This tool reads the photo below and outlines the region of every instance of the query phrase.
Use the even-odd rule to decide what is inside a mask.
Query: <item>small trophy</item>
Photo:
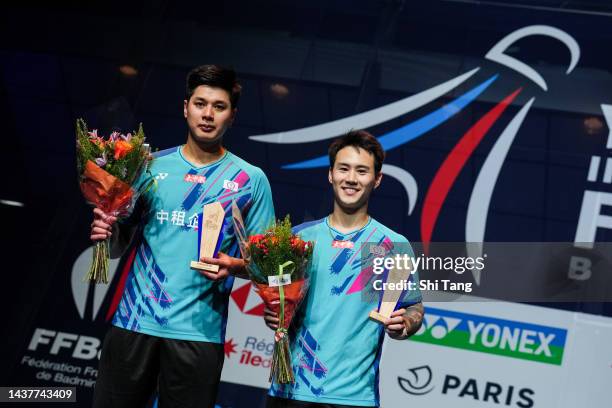
[[[368,314],[370,318],[384,324],[385,319],[389,318],[395,309],[400,298],[404,291],[396,289],[394,290],[388,289],[383,291],[380,302],[379,301],[378,311],[372,311]],[[412,260],[410,260],[408,268],[401,269],[393,268],[389,269],[387,276],[386,283],[399,283],[402,281],[408,281],[410,277],[413,267]]]
[[[199,249],[199,257],[214,257],[219,247],[225,212],[222,206],[219,202],[204,205],[203,210],[202,223],[199,229],[200,236]],[[203,270],[214,272],[218,272],[220,266],[197,261],[193,261],[189,264],[192,269]]]

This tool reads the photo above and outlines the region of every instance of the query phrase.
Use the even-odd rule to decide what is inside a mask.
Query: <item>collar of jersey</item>
[[[357,232],[364,230],[371,224],[373,220],[373,216],[369,216],[369,220],[368,221],[365,225],[358,229],[344,233],[341,232],[336,229],[329,224],[329,216],[325,216],[325,221],[326,227],[338,235],[343,236],[359,233]]]
[[[226,148],[224,154],[217,160],[200,167],[195,166],[195,165],[185,158],[185,157],[182,152],[182,150],[185,145],[181,145],[178,149],[178,152],[182,160],[191,167],[196,170],[201,170],[206,168],[220,163],[228,157],[229,153],[229,152]]]

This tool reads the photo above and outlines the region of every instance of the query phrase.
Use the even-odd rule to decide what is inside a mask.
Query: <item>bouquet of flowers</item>
[[[263,234],[249,236],[247,243],[247,249],[249,260],[247,267],[250,277],[256,286],[258,293],[268,308],[279,315],[279,324],[275,334],[275,344],[270,376],[270,382],[274,378],[280,384],[294,382],[294,375],[292,370],[288,336],[287,332],[293,316],[296,309],[307,292],[309,279],[308,265],[312,257],[314,244],[308,241],[304,241],[292,233],[290,220],[288,215],[283,221],[278,222]]]
[[[149,188],[155,182],[152,177],[137,188],[134,184],[141,174],[148,166],[150,155],[150,147],[144,143],[145,139],[141,123],[137,132],[125,135],[115,131],[107,138],[99,137],[97,130],[89,131],[83,118],[76,121],[76,146],[77,166],[81,191],[85,199],[88,203],[117,218],[124,218],[130,215],[138,196]],[[109,240],[96,242],[93,255],[93,262],[85,279],[99,283],[108,283],[109,255]]]

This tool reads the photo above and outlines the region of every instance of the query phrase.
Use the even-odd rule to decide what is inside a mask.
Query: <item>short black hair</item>
[[[338,152],[345,147],[350,146],[357,148],[362,148],[374,156],[374,160],[375,174],[378,175],[381,170],[385,156],[385,152],[377,138],[365,130],[352,130],[333,141],[328,150],[330,168],[333,168],[336,158]]]
[[[228,92],[232,108],[237,108],[242,88],[238,81],[236,73],[232,68],[225,67],[217,65],[201,65],[191,70],[188,74],[186,80],[186,100],[189,101],[195,90],[199,86],[203,85],[220,88]]]

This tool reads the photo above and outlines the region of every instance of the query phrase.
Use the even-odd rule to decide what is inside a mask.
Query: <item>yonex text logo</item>
[[[568,330],[558,328],[464,313],[432,308],[428,308],[422,328],[412,337],[413,340],[438,345],[458,348],[557,365],[561,365]]]

